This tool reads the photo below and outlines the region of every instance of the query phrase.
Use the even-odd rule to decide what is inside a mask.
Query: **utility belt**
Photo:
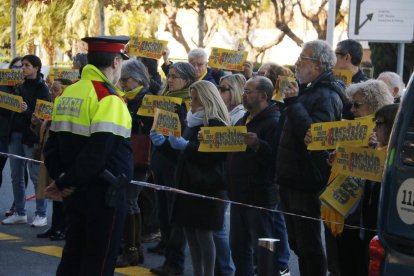
[[[126,186],[129,182],[127,178],[124,174],[122,174],[116,177],[109,170],[105,169],[99,176],[100,176],[100,178],[110,183],[110,184],[107,189],[105,197],[105,202],[107,206],[115,208],[117,206],[117,202],[120,195],[122,191],[125,191]]]

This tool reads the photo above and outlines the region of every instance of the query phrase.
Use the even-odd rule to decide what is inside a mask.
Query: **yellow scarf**
[[[207,75],[208,71],[207,69],[200,77],[199,80],[203,80],[203,78]]]
[[[143,88],[143,86],[138,86],[138,87],[130,91],[125,91],[125,98],[128,102],[129,101],[133,100],[136,96]]]

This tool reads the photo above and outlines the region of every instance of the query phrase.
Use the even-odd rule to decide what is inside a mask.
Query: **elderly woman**
[[[133,147],[134,157],[134,180],[146,181],[150,173],[149,164],[138,163],[136,151],[147,151],[148,157],[150,153],[150,145],[145,143],[145,140],[138,140],[136,144],[134,139],[138,139],[138,135],[147,135],[147,140],[149,143],[149,133],[153,121],[152,117],[144,117],[136,114],[142,103],[144,96],[150,94],[149,89],[149,76],[143,63],[137,60],[131,60],[123,64],[121,74],[120,85],[125,93],[125,100],[132,118],[132,124],[131,139]],[[124,229],[124,233],[123,238],[124,242],[124,246],[122,255],[118,257],[117,263],[117,267],[133,266],[144,262],[144,258],[143,249],[141,243],[141,216],[139,207],[137,201],[142,188],[132,184],[128,184],[127,189],[127,201],[128,209]]]
[[[328,264],[330,272],[338,272],[342,275],[367,275],[367,266],[363,262],[365,254],[364,253],[367,249],[360,238],[359,230],[345,228],[343,232],[340,236],[334,237],[327,228],[325,234],[327,248]],[[375,112],[384,106],[393,103],[393,98],[389,92],[387,87],[382,81],[376,80],[368,80],[368,81],[349,85],[345,92],[350,100],[352,105],[351,110],[355,118],[359,118],[375,114]],[[357,207],[352,210],[350,214],[345,220],[345,224],[359,226],[361,217],[361,203]],[[332,263],[336,255],[337,264]],[[364,182],[366,180],[360,180]]]
[[[230,116],[231,120],[231,125],[235,125],[238,121],[238,120],[242,118],[246,111],[243,106],[242,101],[242,95],[244,90],[244,86],[246,82],[246,80],[244,76],[240,74],[234,74],[232,75],[228,75],[221,77],[219,87],[220,95],[224,102],[226,106]]]
[[[161,241],[153,247],[148,248],[148,252],[165,254],[166,259],[163,265],[152,269],[151,272],[161,275],[178,274],[184,270],[185,251],[185,238],[182,228],[175,225],[171,225],[170,220],[174,198],[173,194],[163,191],[157,191],[158,205],[161,235]],[[195,69],[190,63],[184,62],[179,62],[171,64],[167,76],[167,84],[162,94],[163,96],[176,97],[183,99],[183,104],[176,107],[181,123],[183,129],[186,125],[185,120],[187,112],[186,108],[185,101],[189,100],[189,86],[197,80]],[[154,182],[160,185],[169,186],[173,186],[174,173],[176,164],[177,155],[163,152],[159,148],[164,142],[163,136],[152,135],[151,137],[154,147],[151,162],[151,166],[154,176]]]

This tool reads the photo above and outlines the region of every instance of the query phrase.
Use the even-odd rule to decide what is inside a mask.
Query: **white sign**
[[[352,39],[370,41],[395,42],[412,42],[414,37],[414,0],[351,0],[349,16],[348,37]]]
[[[414,180],[413,178],[409,178],[404,181],[401,185],[398,191],[397,196],[396,203],[397,211],[399,216],[403,222],[410,225],[414,224]]]

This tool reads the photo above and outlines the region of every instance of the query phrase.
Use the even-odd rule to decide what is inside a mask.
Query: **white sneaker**
[[[39,227],[46,226],[47,224],[47,217],[41,217],[38,215],[36,215],[32,223],[31,224],[32,227]]]
[[[16,213],[12,214],[14,215],[8,217],[2,221],[2,224],[8,225],[17,224],[22,224],[27,223],[27,215],[23,215],[21,216]]]
[[[285,269],[280,271],[280,276],[290,276],[290,271],[288,266],[286,269],[285,267]]]

